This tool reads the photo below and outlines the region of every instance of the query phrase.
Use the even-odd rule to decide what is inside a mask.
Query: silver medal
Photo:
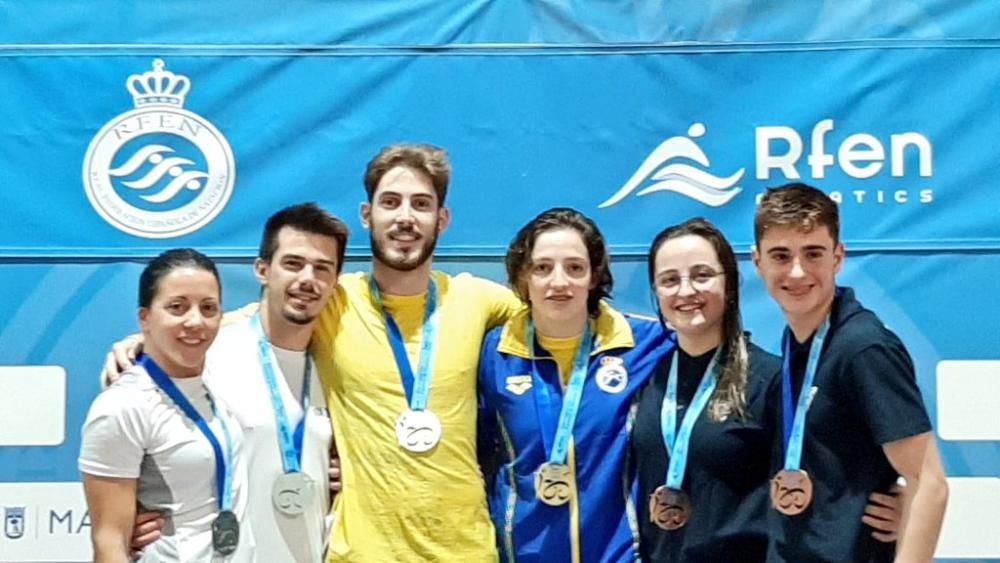
[[[403,448],[414,453],[422,453],[433,449],[441,439],[442,431],[439,419],[433,412],[426,410],[408,410],[402,413],[397,419],[395,428],[398,443]]]
[[[222,556],[226,556],[230,555],[236,551],[238,545],[240,528],[238,520],[232,511],[226,510],[220,512],[212,524],[212,543],[214,551]]]
[[[283,474],[276,479],[272,488],[272,502],[279,512],[289,516],[300,516],[310,504],[315,494],[313,480],[303,472],[291,472]]]

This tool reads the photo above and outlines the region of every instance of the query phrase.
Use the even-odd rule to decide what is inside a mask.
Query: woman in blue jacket
[[[572,209],[556,208],[542,213],[518,232],[507,251],[506,264],[510,284],[528,307],[485,336],[479,371],[482,409],[481,424],[486,444],[497,444],[499,466],[488,484],[490,508],[503,561],[585,562],[634,560],[638,553],[638,527],[627,466],[629,421],[633,413],[633,399],[662,357],[673,347],[672,335],[653,320],[627,317],[604,302],[612,287],[608,251],[601,233],[590,219]]]

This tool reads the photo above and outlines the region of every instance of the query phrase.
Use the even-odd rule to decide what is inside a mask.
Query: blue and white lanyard
[[[232,438],[224,419],[218,413],[215,402],[210,393],[206,391],[214,418],[218,421],[222,429],[226,443],[226,453],[223,454],[221,446],[217,438],[204,419],[166,373],[160,368],[149,355],[141,355],[137,362],[144,368],[151,378],[194,423],[210,443],[215,457],[215,466],[217,497],[220,505],[220,511],[232,511],[232,475],[233,453]]]
[[[438,321],[436,312],[437,296],[436,283],[433,276],[430,277],[426,296],[417,371],[415,375],[406,352],[404,339],[398,326],[383,305],[374,277],[369,276],[369,290],[377,307],[381,310],[387,330],[387,335],[402,382],[410,409],[414,411],[425,410],[427,406],[431,374],[431,367]]]
[[[292,430],[284,403],[279,390],[278,381],[272,360],[272,348],[263,330],[258,312],[252,316],[251,323],[258,335],[258,356],[267,385],[275,416],[277,427],[277,435],[285,473],[299,472],[301,468],[304,434],[311,389],[311,358],[307,352],[305,360],[304,377],[301,400],[302,410],[302,417]]]
[[[694,396],[684,415],[679,432],[677,430],[677,405],[678,369],[680,349],[675,347],[671,362],[666,392],[661,408],[661,430],[666,448],[670,457],[666,480],[666,486],[671,489],[679,490],[683,483],[688,455],[690,439],[694,425],[707,404],[716,386],[717,378],[715,373],[721,349],[718,347],[702,377]]]
[[[589,367],[589,358],[592,346],[591,330],[589,320],[585,325],[573,359],[571,375],[558,417],[558,423],[554,426],[553,402],[549,387],[540,376],[535,358],[535,332],[533,323],[530,318],[526,322],[526,341],[531,348],[531,361],[535,402],[540,423],[543,447],[549,463],[558,464],[565,464],[570,440],[581,400],[584,386]]]
[[[806,414],[809,407],[811,392],[824,342],[830,325],[830,320],[828,316],[818,328],[812,340],[801,388],[793,412],[790,337],[790,330],[786,329],[783,339],[782,395],[783,443],[785,454],[784,470],[796,471],[800,469]]]

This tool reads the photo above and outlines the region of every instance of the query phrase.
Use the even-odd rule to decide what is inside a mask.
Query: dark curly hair
[[[544,232],[561,229],[571,229],[579,233],[587,250],[590,263],[593,286],[589,291],[587,305],[590,316],[596,316],[600,300],[611,296],[613,280],[610,268],[610,256],[603,236],[594,222],[578,211],[570,208],[553,208],[541,213],[518,231],[508,248],[505,261],[509,284],[522,301],[529,303],[528,293],[524,285],[524,277],[531,265],[531,255],[538,236]]]

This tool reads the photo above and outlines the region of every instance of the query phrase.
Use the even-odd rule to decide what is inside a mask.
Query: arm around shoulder
[[[222,319],[222,326],[226,326],[231,324],[235,324],[248,318],[258,311],[259,307],[259,302],[252,302],[235,310],[224,312]]]
[[[105,389],[115,382],[125,370],[134,365],[136,357],[141,353],[144,342],[143,334],[136,333],[127,336],[113,344],[111,350],[107,353],[100,377],[101,388]]]
[[[474,278],[479,286],[479,292],[488,312],[487,328],[495,327],[504,323],[525,305],[514,293],[510,288],[483,278]]]

